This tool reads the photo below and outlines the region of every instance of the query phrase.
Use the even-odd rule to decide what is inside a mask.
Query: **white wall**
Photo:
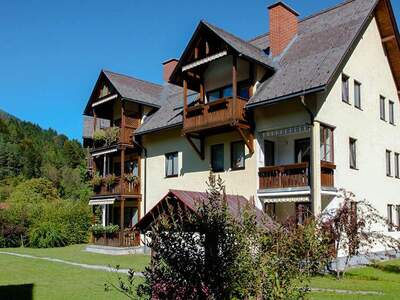
[[[241,139],[238,133],[232,132],[205,137],[205,159],[202,161],[195,151],[184,137],[182,137],[180,129],[176,129],[143,136],[143,145],[148,149],[147,168],[147,177],[146,210],[148,211],[159,201],[165,196],[170,189],[175,189],[205,192],[207,188],[206,183],[209,175],[210,165],[210,146],[216,144],[224,143],[224,149],[225,171],[217,174],[224,180],[227,194],[242,195],[248,199],[256,194],[257,184],[256,159],[254,154],[250,155],[246,146],[245,151],[246,157],[244,170],[230,170],[230,143],[234,141],[240,141]],[[165,153],[179,152],[179,176],[174,178],[165,178]],[[142,179],[143,177],[144,167],[142,169]],[[142,158],[142,166],[144,166],[144,162]]]
[[[400,122],[399,99],[388,61],[385,55],[376,21],[373,19],[343,70],[344,74],[350,77],[350,105],[342,102],[341,89],[341,75],[337,79],[325,102],[322,106],[316,120],[337,126],[334,132],[334,141],[335,163],[337,167],[335,174],[335,185],[340,188],[344,188],[355,193],[358,199],[368,199],[386,218],[387,212],[387,204],[400,204],[400,179],[386,177],[386,169],[385,154],[386,148],[395,152],[400,152]],[[395,102],[395,118],[396,126],[391,125],[387,122],[380,120],[380,109],[379,104],[380,94]],[[357,156],[358,170],[349,169],[349,141],[350,137],[357,139]],[[361,91],[361,110],[354,107],[354,79],[362,84]],[[324,99],[320,96],[319,100],[320,105]],[[388,117],[388,101],[386,107]],[[392,155],[392,170],[394,162]],[[332,207],[338,203],[331,203]]]

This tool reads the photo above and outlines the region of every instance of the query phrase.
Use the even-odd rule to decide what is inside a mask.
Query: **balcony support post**
[[[97,115],[95,110],[93,107],[93,131],[92,136],[94,139],[94,134],[96,130],[97,124]]]
[[[124,185],[125,181],[124,177],[125,173],[124,166],[125,168],[125,148],[122,148],[121,151],[121,163],[120,170],[121,168],[120,187],[120,193],[123,195],[125,192],[125,187]]]
[[[231,115],[233,119],[233,123],[235,123],[236,119],[236,111],[237,91],[237,59],[236,55],[233,55],[232,58],[232,95],[233,99],[231,109],[232,107]]]
[[[187,100],[188,94],[187,80],[185,77],[183,80],[183,97],[184,103],[183,118],[183,122],[185,122],[186,116],[186,114],[188,102]]]
[[[121,234],[124,229],[124,214],[125,202],[125,198],[123,197],[121,197],[120,206],[120,228]]]
[[[121,120],[120,137],[120,143],[121,141],[124,145],[126,143],[125,136],[126,125],[125,114],[125,101],[123,100],[121,100]]]
[[[318,216],[322,211],[321,196],[321,165],[320,142],[320,123],[314,120],[313,125],[312,123],[311,142],[311,184],[312,208],[314,216]]]

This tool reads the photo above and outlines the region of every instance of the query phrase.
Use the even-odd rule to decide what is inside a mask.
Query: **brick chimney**
[[[163,65],[163,78],[165,82],[168,82],[170,77],[176,66],[178,62],[178,60],[176,59],[170,59],[162,63]]]
[[[277,56],[281,54],[292,40],[298,32],[298,19],[296,18],[300,15],[297,12],[281,1],[280,1],[268,7],[269,12],[270,28],[270,51],[273,56]]]

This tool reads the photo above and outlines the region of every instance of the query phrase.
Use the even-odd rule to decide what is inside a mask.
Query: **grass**
[[[400,299],[400,260],[394,260],[390,261],[382,262],[372,266],[351,269],[347,274],[345,278],[341,280],[337,280],[332,276],[326,276],[313,278],[311,282],[311,287],[317,288],[334,289],[358,291],[369,291],[382,292],[384,295],[343,295],[321,292],[315,292],[311,294],[311,299],[351,299],[374,300],[383,300]]]
[[[132,268],[136,271],[143,271],[150,261],[150,255],[142,255],[138,254],[132,255],[115,256],[85,252],[84,250],[87,245],[73,245],[68,247],[44,249],[24,248],[14,248],[0,249],[0,252],[3,251],[32,255],[40,257],[48,257],[81,263],[101,265],[110,265],[114,267],[119,264],[121,268]]]
[[[2,300],[2,286],[13,285],[18,285],[18,290],[23,290],[28,285],[33,284],[33,299],[37,300],[46,299],[117,299],[126,299],[123,295],[116,292],[104,292],[104,282],[115,282],[116,275],[108,272],[93,270],[89,270],[78,267],[52,262],[27,258],[23,258],[0,254],[0,296]],[[351,269],[343,280],[337,280],[332,276],[315,277],[311,281],[311,287],[318,288],[360,291],[372,291],[385,293],[382,295],[344,295],[327,292],[312,292],[308,298],[315,300],[324,299],[354,299],[367,300],[400,299],[400,260],[392,260],[371,266]],[[49,257],[90,264],[110,265],[114,266],[118,264],[123,268],[132,267],[136,270],[142,270],[149,263],[150,257],[142,255],[112,256],[83,252],[85,245],[77,245],[63,248],[43,249],[17,248],[0,249],[0,251],[8,251],[44,257]]]
[[[18,285],[33,284],[33,300],[50,299],[54,300],[69,299],[96,299],[100,300],[105,299],[127,299],[122,295],[115,291],[107,292],[103,291],[105,282],[115,281],[115,274],[109,272],[89,270],[77,267],[47,261],[16,257],[0,254],[0,299],[22,299],[21,295],[14,298],[10,297],[10,292],[6,295],[2,294],[2,286],[13,285]],[[21,288],[17,286],[16,288],[17,292]]]

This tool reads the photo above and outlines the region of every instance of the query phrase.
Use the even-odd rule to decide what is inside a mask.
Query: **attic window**
[[[105,85],[102,85],[104,86],[100,89],[99,98],[100,98],[104,97],[110,94],[110,92],[109,88]]]

